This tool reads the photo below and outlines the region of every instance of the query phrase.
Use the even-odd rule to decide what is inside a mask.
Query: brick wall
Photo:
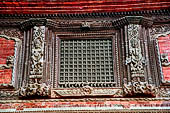
[[[170,35],[162,37],[160,37],[158,38],[159,48],[160,54],[167,54],[168,56],[169,62],[170,60]],[[165,82],[166,81],[170,81],[170,66],[166,67],[163,67],[162,69],[164,77]]]
[[[6,60],[8,56],[14,56],[14,48],[15,42],[12,40],[6,40],[5,38],[1,38],[0,36],[0,64],[2,65],[6,64]],[[1,68],[0,73],[0,84],[9,84],[11,81],[12,73],[12,69],[4,69],[2,70]]]

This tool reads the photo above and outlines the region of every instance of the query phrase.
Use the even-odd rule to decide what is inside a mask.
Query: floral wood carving
[[[31,83],[30,83],[25,86],[20,88],[19,91],[19,95],[22,97],[39,96],[49,96],[50,92],[50,86],[45,84],[46,83],[41,83],[41,84],[37,82],[33,82]]]
[[[15,37],[19,39],[22,39],[23,37],[23,33],[17,28],[13,28],[7,27],[9,28],[0,28],[0,33],[1,35],[5,35],[9,37]]]
[[[2,91],[4,90],[0,91],[0,99],[14,99],[18,98],[19,93],[17,92],[19,91]]]
[[[167,32],[170,31],[170,25],[160,25],[162,26],[158,25],[160,26],[155,26],[150,29],[150,32],[151,38],[157,38],[156,35],[162,34]]]
[[[170,66],[170,63],[168,58],[168,54],[161,54],[161,60],[162,66]]]
[[[147,82],[136,81],[138,82],[133,81],[132,82],[128,82],[130,83],[124,85],[123,90],[124,88],[124,95],[127,96],[142,96],[143,95],[144,96],[150,96],[155,97],[157,92],[157,89],[154,85],[146,83]],[[143,94],[141,95],[139,94]]]
[[[43,58],[44,46],[45,30],[45,26],[36,27],[35,25],[33,35],[32,45],[31,58],[31,65],[30,76],[33,76],[31,75],[36,76],[34,75],[42,76],[43,72]]]
[[[130,68],[130,75],[132,79],[131,82],[125,82],[124,87],[123,85],[124,95],[127,96],[141,96],[140,94],[144,95],[145,96],[150,96],[155,97],[157,92],[155,86],[151,84],[148,84],[145,80],[144,68],[145,60],[142,54],[142,50],[141,48],[139,36],[140,36],[139,31],[140,26],[136,24],[131,24],[129,25],[128,26],[128,42],[129,40],[128,48],[129,46],[128,54],[128,58],[126,58],[126,64],[129,64]]]
[[[164,87],[165,88],[160,88],[159,91],[158,96],[161,97],[170,97],[170,88]]]
[[[126,64],[130,64],[130,69],[132,78],[135,77],[140,77],[144,76],[144,70],[143,65],[145,61],[142,55],[141,50],[139,36],[139,25],[131,24],[129,25],[128,26],[128,32],[129,48],[129,58],[127,58],[126,63]]]

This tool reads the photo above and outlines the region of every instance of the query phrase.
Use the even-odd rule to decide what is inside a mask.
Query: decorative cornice
[[[84,22],[84,20],[86,17],[83,17],[82,14],[80,14],[76,16],[75,15],[71,17],[68,18],[60,16],[62,17],[56,22],[55,21],[56,18],[50,19],[45,19],[48,18],[48,14],[43,14],[47,16],[45,17],[47,18],[39,18],[39,15],[34,15],[34,18],[33,18],[26,20],[21,20],[19,19],[21,15],[12,15],[16,18],[14,20],[10,21],[6,19],[5,18],[9,18],[8,19],[11,17],[4,16],[0,14],[1,15],[0,18],[3,17],[4,19],[3,18],[0,22],[0,26],[6,27],[4,26],[11,27],[21,27],[22,30],[31,28],[32,26],[37,25],[43,25],[47,26],[53,30],[63,31],[68,30],[72,31],[83,29],[82,25]],[[159,17],[155,16],[150,18],[148,18],[145,14],[143,18],[140,14],[140,16],[129,16],[121,17],[123,16],[112,17],[106,19],[103,15],[99,15],[95,17],[98,18],[104,18],[101,20],[91,20],[96,16],[91,14],[91,16],[90,17],[86,15],[89,20],[88,21],[89,25],[88,29],[90,26],[90,30],[94,30],[98,31],[100,29],[106,30],[107,29],[119,28],[124,27],[122,26],[127,25],[130,23],[138,23],[143,25],[149,27],[153,24],[157,24],[164,23],[162,24],[169,23],[170,21],[170,16],[163,16],[160,12]],[[78,20],[80,21],[75,20],[74,21],[75,17],[83,20]],[[28,17],[31,15],[27,15]],[[67,19],[68,19],[70,20],[68,21]],[[132,21],[135,20],[134,22]],[[109,17],[109,15],[107,16]],[[61,19],[63,20],[60,20]]]
[[[121,18],[120,18],[114,21],[113,22],[113,27],[116,28],[120,28],[126,25],[131,24],[135,24],[142,25],[147,27],[151,27],[153,23],[153,20],[146,17],[140,16],[126,16]]]
[[[55,29],[57,26],[55,22],[49,19],[43,18],[32,18],[27,20],[26,20],[20,23],[20,27],[23,31],[24,30],[34,27],[32,26],[46,26],[50,28]]]
[[[170,9],[163,9],[161,10],[152,10],[138,11],[134,11],[118,12],[106,12],[90,13],[84,13],[80,14],[80,13],[69,14],[65,13],[59,14],[47,14],[49,13],[43,14],[0,14],[0,19],[8,18],[12,18],[17,19],[15,18],[22,19],[37,18],[41,18],[56,19],[56,18],[61,19],[71,19],[75,18],[79,19],[88,18],[99,18],[103,17],[101,18],[108,17],[106,18],[110,17],[114,17],[131,16],[152,16],[163,15],[165,16],[170,15]]]
[[[21,22],[20,26],[22,30],[25,30],[30,28],[34,26],[46,26],[54,30],[56,30],[60,28],[62,29],[63,28],[59,26],[62,25],[62,24],[67,26],[66,28],[67,29],[85,29],[87,30],[93,28],[110,28],[108,27],[120,28],[126,25],[131,24],[138,24],[148,27],[150,27],[153,23],[152,19],[146,18],[147,17],[137,16],[127,16],[111,21],[94,21],[90,23],[86,22],[80,22],[76,23],[72,22],[68,23],[63,23],[61,22],[57,23],[54,21],[49,19],[41,18],[33,18],[26,20],[22,22]],[[87,26],[84,25],[85,23],[89,25],[88,26],[86,25]],[[74,24],[76,24],[76,27],[74,28]],[[112,22],[112,26],[111,24]],[[68,26],[66,25],[70,25]]]

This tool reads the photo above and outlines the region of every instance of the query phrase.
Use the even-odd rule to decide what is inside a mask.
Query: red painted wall
[[[34,108],[36,111],[36,108],[63,108],[63,109],[67,107],[68,108],[77,107],[81,107],[82,109],[86,107],[92,108],[99,107],[109,107],[113,109],[117,106],[118,108],[118,106],[126,109],[130,109],[132,107],[138,107],[139,109],[143,107],[168,107],[170,106],[170,102],[168,101],[136,101],[105,101],[107,100],[99,101],[83,101],[75,102],[77,101],[67,102],[62,102],[58,101],[52,102],[43,102],[40,100],[34,100],[36,101],[19,102],[11,103],[5,102],[7,103],[0,103],[0,109],[12,109],[21,110],[21,111],[28,108]]]
[[[6,40],[5,38],[1,38],[0,36],[0,63],[1,65],[6,64],[6,60],[8,56],[14,56],[14,48],[15,42],[12,40]],[[4,70],[0,70],[0,84],[9,84],[11,82],[12,76],[12,69],[2,69]]]
[[[170,60],[170,35],[166,35],[168,36],[159,37],[158,40],[160,54],[165,54],[165,52],[168,56],[169,62]],[[162,69],[164,77],[165,82],[166,81],[170,81],[170,66],[166,67],[163,66]]]

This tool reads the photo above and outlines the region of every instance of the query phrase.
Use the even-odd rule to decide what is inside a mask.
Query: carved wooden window
[[[108,32],[102,31],[104,32],[99,33],[95,31],[91,31],[86,33],[63,34],[59,34],[55,37],[52,38],[56,41],[52,41],[54,50],[53,58],[53,67],[51,72],[52,84],[51,94],[51,98],[56,98],[72,96],[103,96],[122,97],[122,91],[120,85],[121,83],[120,78],[120,74],[119,70],[121,66],[120,65],[119,58],[120,50],[118,49],[119,45],[118,36],[118,31],[113,30]]]
[[[93,87],[113,87],[114,85],[113,64],[112,43],[112,39],[61,39],[60,44],[60,67],[59,82],[59,86],[64,88],[67,87],[82,87],[86,85]]]

